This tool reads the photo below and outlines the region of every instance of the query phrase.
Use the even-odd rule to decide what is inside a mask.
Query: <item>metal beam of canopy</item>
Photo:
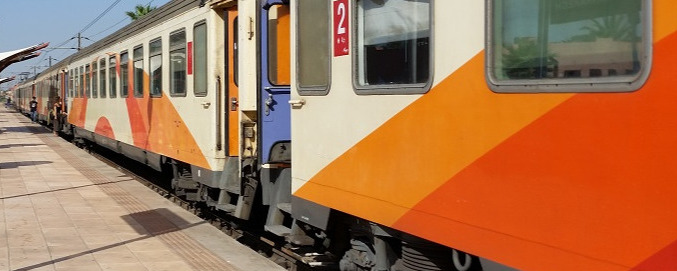
[[[50,43],[42,43],[37,45],[17,50],[6,52],[0,52],[0,72],[10,65],[14,63],[22,61],[36,57],[40,55],[40,52],[36,52],[47,47]]]

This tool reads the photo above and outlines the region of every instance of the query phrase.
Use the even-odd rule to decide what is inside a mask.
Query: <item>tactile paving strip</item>
[[[175,225],[161,214],[150,208],[145,204],[129,194],[127,192],[98,171],[87,165],[79,158],[69,151],[64,149],[60,144],[52,139],[50,134],[40,134],[42,128],[34,127],[29,127],[36,135],[36,136],[63,158],[67,162],[95,184],[99,184],[102,191],[113,199],[124,208],[130,212],[131,216],[141,224],[148,233],[159,238],[161,240],[196,270],[237,270],[222,259],[212,253],[203,246],[182,232],[180,228]]]

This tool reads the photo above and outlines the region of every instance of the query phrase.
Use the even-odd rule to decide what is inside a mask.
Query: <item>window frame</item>
[[[192,68],[193,82],[193,93],[195,97],[204,97],[208,96],[209,92],[208,73],[208,64],[209,56],[208,58],[209,42],[209,34],[206,20],[202,20],[197,22],[193,26],[193,33],[192,31],[193,39],[192,62],[193,66]],[[196,67],[198,66],[197,49],[197,41],[195,33],[198,27],[204,27],[204,47],[206,48],[204,54],[204,63],[199,64],[204,67],[204,74],[198,74]],[[204,91],[198,92],[197,83],[198,82],[197,78],[203,79],[205,83]]]
[[[92,98],[91,93],[92,95],[91,88],[91,78],[92,76],[91,71],[90,64],[85,64],[84,69],[84,88],[85,86],[84,95],[82,95],[86,98]]]
[[[289,82],[280,83],[278,68],[281,66],[278,62],[280,50],[278,33],[279,34],[278,28],[274,28],[275,31],[274,35],[275,39],[273,47],[272,36],[273,31],[271,28],[271,17],[270,13],[273,8],[278,8],[285,7],[288,9],[287,14],[290,26],[289,33],[289,38],[291,38],[291,7],[288,5],[281,4],[279,5],[273,5],[266,11],[267,17],[265,18],[267,26],[266,27],[267,33],[265,33],[267,42],[266,47],[266,68],[267,80],[270,85],[277,87],[290,87],[292,78],[290,73],[286,79]],[[290,65],[291,63],[291,56],[292,50],[289,46],[288,59]],[[271,77],[274,73],[277,79],[274,81]],[[279,10],[275,10],[278,15],[278,21],[279,19]]]
[[[186,97],[188,92],[188,84],[187,80],[188,72],[187,74],[188,66],[188,57],[189,59],[187,48],[188,37],[187,33],[186,28],[181,28],[171,32],[168,39],[169,41],[168,49],[169,65],[169,92],[171,97]],[[184,92],[176,92],[174,88],[174,72],[171,57],[172,57],[172,53],[179,50],[183,50],[185,55],[184,64]],[[184,42],[179,45],[172,45],[172,36],[176,35],[182,33],[183,33]]]
[[[75,98],[74,95],[74,76],[73,69],[71,68],[68,73],[69,95],[70,98]]]
[[[72,97],[78,98],[82,98],[82,87],[83,89],[82,82],[82,66],[78,67],[75,67],[74,77],[74,88],[75,86],[74,92],[74,96]]]
[[[239,21],[238,19],[239,15],[236,15],[233,19],[233,24],[231,29],[228,29],[228,31],[233,31],[233,40],[236,46],[233,47],[232,62],[233,76],[232,80],[235,86],[239,88],[239,46],[240,48],[239,41],[239,33],[238,29],[239,25]]]
[[[149,57],[149,61],[148,65],[149,71],[149,94],[151,98],[157,98],[162,97],[163,81],[163,62],[162,39],[163,38],[159,37],[152,40],[148,43]],[[153,90],[154,82],[153,77],[155,73],[152,69],[153,57],[159,56],[160,63],[159,67],[160,79],[160,93],[154,93]],[[159,42],[160,46],[158,51],[154,53],[152,50],[152,44],[158,42]]]
[[[118,63],[117,58],[115,55],[108,57],[108,89],[107,89],[109,93],[108,97],[112,99],[113,98],[117,98],[118,88],[117,63]]]
[[[119,78],[120,88],[120,97],[123,98],[128,98],[129,96],[129,60],[129,53],[126,49],[120,53],[120,59],[118,64],[116,64],[120,66],[120,74]],[[125,67],[122,66],[124,65]]]
[[[326,17],[327,23],[326,36],[328,40],[327,45],[328,60],[325,64],[327,68],[326,80],[327,79],[326,85],[320,86],[303,86],[300,81],[300,65],[299,56],[301,51],[300,48],[300,32],[301,34],[300,12],[301,1],[297,1],[296,7],[294,11],[289,11],[293,14],[297,14],[295,20],[292,18],[292,24],[295,24],[295,36],[295,45],[293,49],[294,55],[293,61],[294,63],[295,74],[292,79],[296,85],[297,91],[300,96],[327,96],[332,86],[332,64],[333,56],[332,52],[333,34],[333,25],[332,21],[333,15],[333,2],[328,2],[327,5],[328,5]],[[318,1],[316,0],[305,0],[308,1]],[[353,2],[349,1],[349,6]]]
[[[107,77],[107,72],[106,59],[107,58],[103,57],[99,59],[99,97],[102,98],[107,98],[107,83],[106,85]]]
[[[144,48],[143,44],[135,46],[132,50],[132,67],[133,72],[132,75],[133,81],[132,79],[133,85],[133,97],[138,98],[144,98],[144,91],[145,85],[143,76],[145,73],[145,55]],[[136,65],[137,61],[141,63],[141,78],[138,78],[137,73],[137,69]],[[141,52],[139,57],[137,54],[137,49]],[[139,91],[138,86],[141,86]]]
[[[428,63],[429,67],[429,73],[425,83],[401,84],[395,84],[361,85],[359,82],[359,64],[360,58],[359,53],[359,42],[360,38],[358,34],[359,6],[357,0],[350,3],[354,5],[351,9],[352,15],[350,28],[353,33],[351,37],[352,63],[352,81],[355,93],[359,95],[400,95],[423,94],[427,93],[432,87],[434,81],[435,65],[434,61],[435,49],[435,33],[434,12],[435,8],[434,0],[430,0],[429,5],[429,23],[430,25]]]
[[[639,58],[640,70],[636,75],[628,76],[573,78],[529,79],[499,80],[493,73],[494,67],[493,61],[494,57],[494,13],[493,0],[485,0],[486,7],[485,14],[485,76],[487,84],[492,91],[498,93],[595,93],[618,92],[633,92],[637,90],[647,82],[652,66],[653,45],[652,34],[652,23],[653,15],[651,1],[647,0],[642,0],[640,21],[642,32],[642,42],[637,45],[643,46],[644,55]]]
[[[92,98],[97,98],[98,100],[98,96],[99,74],[98,59],[95,60],[91,62],[91,78],[92,82],[91,83],[91,90]]]

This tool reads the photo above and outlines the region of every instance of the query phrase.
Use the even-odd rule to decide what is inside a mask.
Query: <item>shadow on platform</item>
[[[50,133],[50,131],[44,128],[37,126],[19,126],[17,127],[0,127],[0,133],[12,132],[13,133],[20,133],[39,134]]]
[[[91,184],[76,186],[64,188],[48,190],[29,193],[0,197],[0,200],[15,198],[29,196],[33,195],[49,193],[62,191],[76,189],[85,187],[96,186],[118,183],[130,181],[135,181],[133,180],[135,179],[131,178],[126,180],[110,181],[108,182]]]
[[[26,147],[41,146],[45,146],[45,144],[7,144],[5,145],[0,145],[0,149],[4,149],[16,147]]]
[[[49,164],[54,162],[50,161],[22,161],[20,162],[6,162],[0,163],[0,169],[8,169],[21,167],[26,166],[31,166]]]
[[[129,223],[133,221],[137,224],[141,224],[148,232],[143,236],[132,239],[111,244],[73,254],[48,261],[16,269],[16,271],[24,271],[36,269],[79,257],[113,248],[140,241],[151,238],[155,236],[174,232],[208,223],[206,221],[190,224],[170,211],[164,208],[158,208],[160,209],[155,209],[131,214],[123,216],[122,218]],[[168,221],[178,220],[186,222],[186,226],[178,227]],[[158,226],[157,221],[152,221],[152,219],[158,219],[173,225],[172,226],[168,225]],[[174,217],[168,218],[163,215],[170,215]],[[159,223],[163,224],[164,222]]]

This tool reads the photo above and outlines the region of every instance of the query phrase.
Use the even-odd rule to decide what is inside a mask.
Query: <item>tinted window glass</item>
[[[643,0],[598,0],[592,1],[518,0],[493,0],[491,4],[492,20],[489,67],[489,75],[494,83],[499,84],[520,80],[525,83],[544,84],[557,78],[560,85],[570,82],[630,82],[638,78],[644,66],[648,51],[644,45],[646,13]]]
[[[193,31],[194,37],[194,52],[193,62],[194,68],[193,70],[194,74],[194,92],[196,96],[203,96],[207,95],[207,37],[206,24],[202,23],[195,26]]]
[[[172,33],[170,37],[170,93],[173,95],[177,95],[181,96],[186,94],[186,42],[185,31],[179,31],[181,32]]]
[[[155,40],[149,44],[150,64],[149,62],[150,75],[150,95],[153,97],[157,97],[161,96],[162,90],[162,58],[161,51],[162,53],[161,44],[162,44],[161,40]]]
[[[283,5],[277,5],[269,8],[268,27],[268,73],[270,82],[275,85],[290,85],[290,44],[289,40],[290,36],[290,25],[289,6]]]
[[[356,25],[357,29],[357,81],[360,86],[410,84],[424,84],[430,79],[430,42],[431,24],[430,13],[431,5],[429,0],[413,1],[395,1],[359,0],[358,4]]]
[[[92,86],[92,97],[94,98],[98,98],[98,67],[96,60],[92,65],[91,88]]]
[[[99,69],[99,79],[100,95],[103,99],[107,96],[106,93],[106,62],[105,58],[100,60]]]
[[[124,97],[128,97],[129,91],[129,77],[128,56],[128,52],[124,52],[120,54],[120,76],[121,96]]]
[[[134,88],[134,97],[143,97],[143,91],[144,83],[143,85],[144,78],[143,51],[143,47],[136,47],[133,52],[133,59],[134,57],[133,66],[134,72],[133,76]]]
[[[116,58],[114,57],[110,57],[109,60],[109,69],[108,73],[109,77],[109,97],[112,98],[116,98],[117,96],[117,79],[116,62]]]
[[[86,66],[85,64],[84,79],[85,93],[85,97],[90,98],[92,97],[91,92],[91,77],[90,66],[88,63]]]
[[[326,91],[329,83],[329,63],[330,57],[329,42],[329,6],[332,1],[302,0],[298,0],[298,6],[297,57],[298,83],[301,90],[313,90]]]

